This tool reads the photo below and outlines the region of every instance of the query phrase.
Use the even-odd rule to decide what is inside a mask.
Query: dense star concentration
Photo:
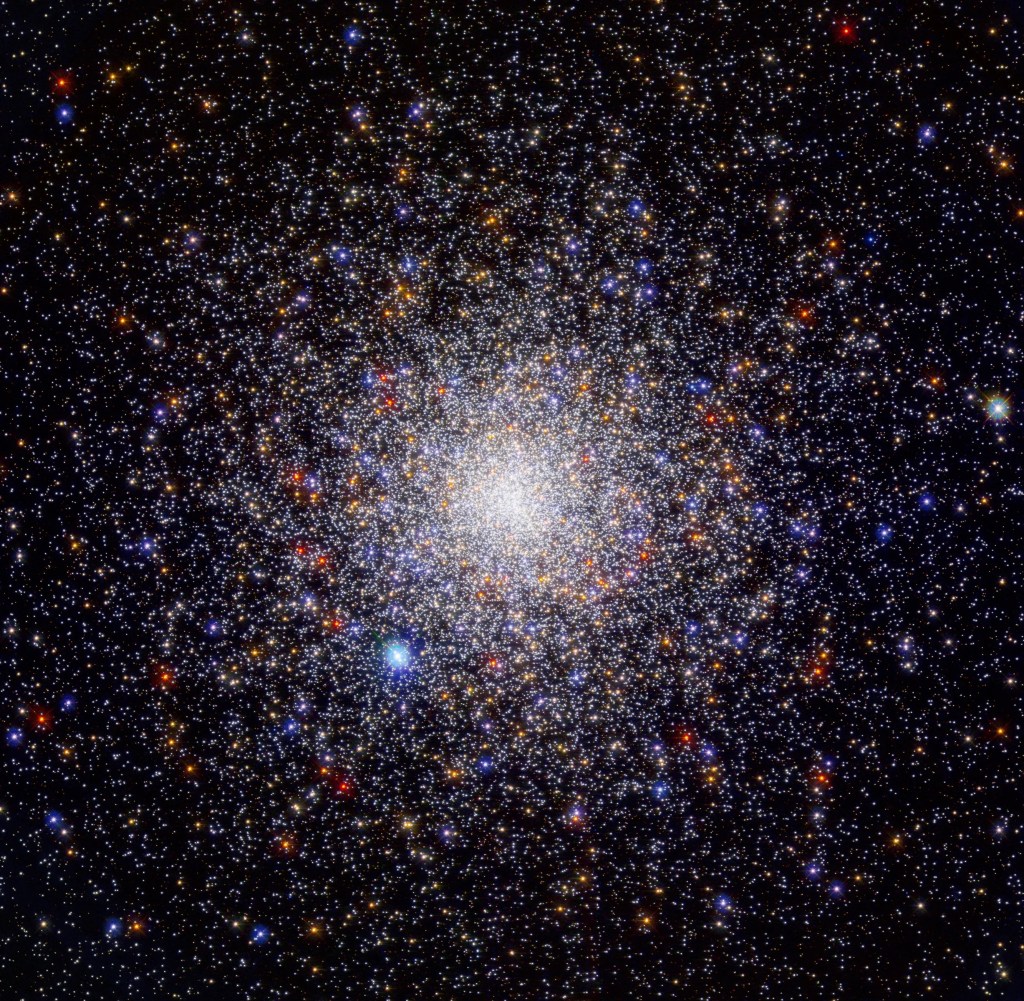
[[[1024,997],[1024,904],[1019,733],[1021,499],[1018,414],[1024,287],[1024,69],[1018,13],[991,0],[818,6],[721,0],[508,4],[36,0],[7,10],[2,81],[0,316],[5,335],[2,484],[5,574],[0,702],[0,948],[4,997],[23,999],[289,999],[831,1001]]]

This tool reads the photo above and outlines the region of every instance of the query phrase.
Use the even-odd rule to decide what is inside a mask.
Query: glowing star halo
[[[461,467],[449,481],[452,496],[446,505],[448,527],[452,533],[458,535],[483,566],[490,564],[495,572],[511,571],[517,565],[522,568],[532,565],[557,543],[558,530],[568,526],[573,512],[562,495],[567,480],[570,485],[573,479],[567,470],[550,467],[548,457],[514,445],[465,454]]]
[[[580,357],[540,358],[526,350],[516,363],[497,370],[484,355],[439,375],[405,364],[365,373],[344,425],[325,425],[313,392],[283,420],[282,461],[271,488],[237,481],[231,487],[273,497],[283,487],[274,535],[304,540],[294,551],[292,573],[309,588],[324,587],[324,607],[344,610],[344,620],[371,622],[384,617],[383,635],[427,637],[428,646],[443,636],[483,657],[495,649],[539,652],[547,643],[561,650],[589,629],[631,624],[654,611],[670,620],[706,622],[708,638],[720,630],[745,633],[761,599],[750,581],[758,550],[769,541],[770,519],[751,516],[749,474],[720,429],[706,420],[704,395],[691,421],[664,427],[639,420],[640,413],[655,412],[656,399],[676,397],[693,378],[684,372],[676,382],[644,381],[611,364],[597,372]],[[429,673],[433,660],[416,652],[416,672]],[[381,653],[391,672],[408,670]],[[670,582],[674,599],[667,609],[664,595]]]
[[[636,492],[615,475],[612,462],[592,462],[591,453],[599,450],[541,426],[490,431],[436,447],[441,456],[422,479],[416,524],[429,527],[429,534],[419,540],[418,553],[449,581],[461,580],[479,600],[500,600],[518,609],[537,602],[563,605],[577,602],[595,588],[601,593],[626,579],[650,530],[649,517]]]

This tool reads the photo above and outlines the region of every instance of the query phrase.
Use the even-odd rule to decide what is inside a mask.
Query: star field
[[[1014,999],[1024,984],[1019,736],[1021,499],[1018,420],[1024,207],[1019,168],[1024,89],[1019,14],[992,2],[767,7],[723,1],[496,5],[38,2],[8,14],[0,97],[10,125],[0,167],[0,319],[6,333],[2,485],[6,576],[0,697],[0,947],[13,999],[699,999],[844,1001]]]

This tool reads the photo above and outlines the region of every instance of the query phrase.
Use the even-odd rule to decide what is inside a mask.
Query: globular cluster
[[[770,6],[720,0],[458,5],[97,0],[64,6],[42,0],[9,14],[0,97],[9,122],[0,172],[0,313],[6,334],[2,475],[6,570],[0,699],[0,878],[5,996],[20,999],[684,999],[754,1001],[1015,998],[1024,984],[1019,731],[1021,501],[1018,421],[1024,206],[1019,174],[1024,78],[1017,13],[994,2]]]

